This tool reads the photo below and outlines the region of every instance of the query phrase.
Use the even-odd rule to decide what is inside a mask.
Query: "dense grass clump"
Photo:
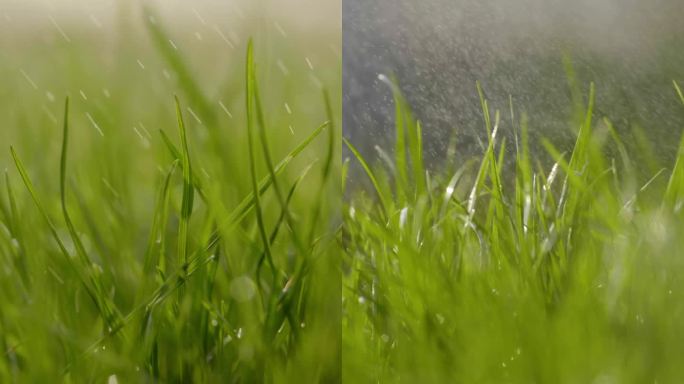
[[[208,98],[158,20],[147,21],[151,44],[160,52],[163,67],[179,93],[174,105],[171,95],[162,102],[148,98],[144,103],[146,122],[127,123],[126,113],[138,114],[138,106],[131,106],[136,85],[124,74],[98,97],[81,91],[82,98],[66,98],[56,130],[48,121],[37,122],[15,110],[17,129],[12,130],[15,140],[8,157],[14,167],[4,173],[0,205],[0,382],[327,382],[339,380],[339,300],[329,299],[339,296],[339,254],[334,234],[339,214],[338,107],[327,91],[303,96],[310,111],[290,120],[297,132],[262,98],[252,42],[247,43],[247,56],[241,73],[229,71],[229,92]],[[300,86],[312,74],[290,71],[285,87]],[[149,62],[138,69],[151,71],[155,66]],[[275,91],[284,88],[272,82],[267,90]],[[51,150],[50,143],[60,143],[58,154]],[[71,45],[64,50],[90,52]],[[113,98],[128,91],[130,97]],[[4,98],[3,107],[12,103]]]
[[[512,382],[594,383],[633,382],[678,382],[682,376],[680,356],[684,353],[684,281],[684,141],[680,145],[675,162],[643,180],[639,177],[642,164],[638,164],[609,121],[594,114],[594,88],[592,84],[586,105],[578,111],[576,143],[572,152],[562,153],[548,140],[543,144],[554,163],[537,162],[529,149],[526,117],[516,118],[514,106],[509,106],[512,125],[504,126],[499,111],[493,112],[480,90],[484,122],[488,140],[486,151],[477,160],[451,165],[437,175],[426,171],[422,163],[421,128],[395,86],[396,122],[396,144],[393,158],[381,152],[384,166],[370,167],[349,142],[345,142],[367,173],[372,187],[369,194],[353,193],[344,206],[344,230],[340,240],[344,249],[343,306],[343,373],[356,382],[453,383]],[[515,143],[499,139],[502,129],[514,129]],[[514,146],[515,160],[505,160],[506,147]],[[676,92],[684,105],[684,97],[675,82]]]

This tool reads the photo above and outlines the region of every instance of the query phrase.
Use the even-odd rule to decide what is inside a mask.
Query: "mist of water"
[[[393,139],[393,106],[389,88],[378,79],[378,73],[395,73],[402,90],[424,124],[426,156],[434,166],[444,162],[446,144],[454,134],[460,137],[458,150],[465,155],[479,153],[478,139],[484,135],[481,112],[474,81],[480,80],[492,104],[507,116],[509,96],[513,98],[516,109],[529,112],[533,137],[546,136],[559,143],[571,143],[573,134],[569,122],[573,107],[562,57],[571,57],[582,89],[587,94],[589,82],[596,82],[598,117],[609,117],[626,136],[636,126],[642,127],[665,157],[673,152],[684,124],[684,114],[673,93],[672,80],[684,80],[684,8],[679,0],[588,0],[572,1],[550,0],[425,0],[420,2],[408,0],[345,0],[343,4],[344,132],[369,157],[374,157],[373,145],[389,148]],[[511,121],[503,121],[504,134],[512,134]]]

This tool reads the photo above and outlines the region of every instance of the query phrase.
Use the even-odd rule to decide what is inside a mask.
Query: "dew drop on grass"
[[[211,324],[213,327],[217,327],[218,325],[218,321],[216,319],[212,319]]]
[[[389,335],[385,334],[384,333],[381,337],[381,339],[384,343],[388,343],[390,340],[390,339]]]
[[[359,296],[358,299],[358,303],[362,305],[365,304],[366,300],[367,299],[363,296]]]
[[[243,335],[243,330],[242,328],[238,328],[235,333],[236,333],[236,337],[239,339],[241,339]]]
[[[405,207],[401,210],[400,215],[400,229],[403,229],[405,226],[407,219],[408,211],[408,207]]]
[[[114,374],[112,375],[110,375],[107,380],[107,384],[118,384],[118,380],[116,375]]]
[[[223,341],[223,345],[227,345],[228,344],[233,340],[232,337],[233,336],[227,335],[228,336],[224,337]]]

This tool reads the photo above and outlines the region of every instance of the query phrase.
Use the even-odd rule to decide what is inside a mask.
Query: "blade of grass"
[[[69,99],[67,96],[65,103],[63,129],[63,137],[60,164],[60,199],[63,216],[70,236],[74,245],[76,252],[91,283],[93,288],[98,307],[108,328],[111,329],[116,328],[121,320],[121,314],[113,302],[109,299],[105,293],[104,287],[100,278],[92,269],[93,263],[86,250],[70,217],[66,202],[66,174],[68,147],[69,129]]]

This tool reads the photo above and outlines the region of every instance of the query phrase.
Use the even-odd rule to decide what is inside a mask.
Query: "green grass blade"
[[[254,136],[255,112],[256,114],[254,103],[255,84],[253,46],[252,40],[250,39],[247,50],[246,69],[246,101],[249,165],[251,179],[252,191],[254,198],[254,203],[256,214],[257,224],[264,248],[266,256],[270,263],[273,263],[269,242],[265,227],[257,178],[255,152]],[[276,182],[270,174],[272,183]]]
[[[185,125],[183,119],[179,101],[176,96],[175,103],[177,119],[181,144],[181,161],[183,176],[183,188],[181,214],[179,225],[178,246],[178,259],[179,265],[187,262],[188,246],[188,229],[194,202],[194,186],[192,182],[192,169],[191,165]]]
[[[109,330],[116,328],[121,320],[121,314],[109,297],[105,293],[104,287],[100,278],[92,269],[93,263],[88,254],[72,221],[67,207],[66,198],[66,174],[68,147],[69,127],[69,98],[67,97],[65,101],[62,147],[60,161],[60,199],[62,211],[67,228],[82,266],[92,285],[93,289],[92,295],[96,298],[96,303]]]
[[[380,207],[383,218],[387,218],[388,209],[389,207],[386,199],[383,193],[379,183],[367,162],[354,146],[347,139],[343,137],[343,141],[345,145],[349,148],[352,153],[360,163],[366,174],[369,178],[373,186],[380,203]]]
[[[679,97],[679,98],[683,105],[684,103],[684,94],[676,81],[673,81],[673,84],[675,88],[676,92]]]

